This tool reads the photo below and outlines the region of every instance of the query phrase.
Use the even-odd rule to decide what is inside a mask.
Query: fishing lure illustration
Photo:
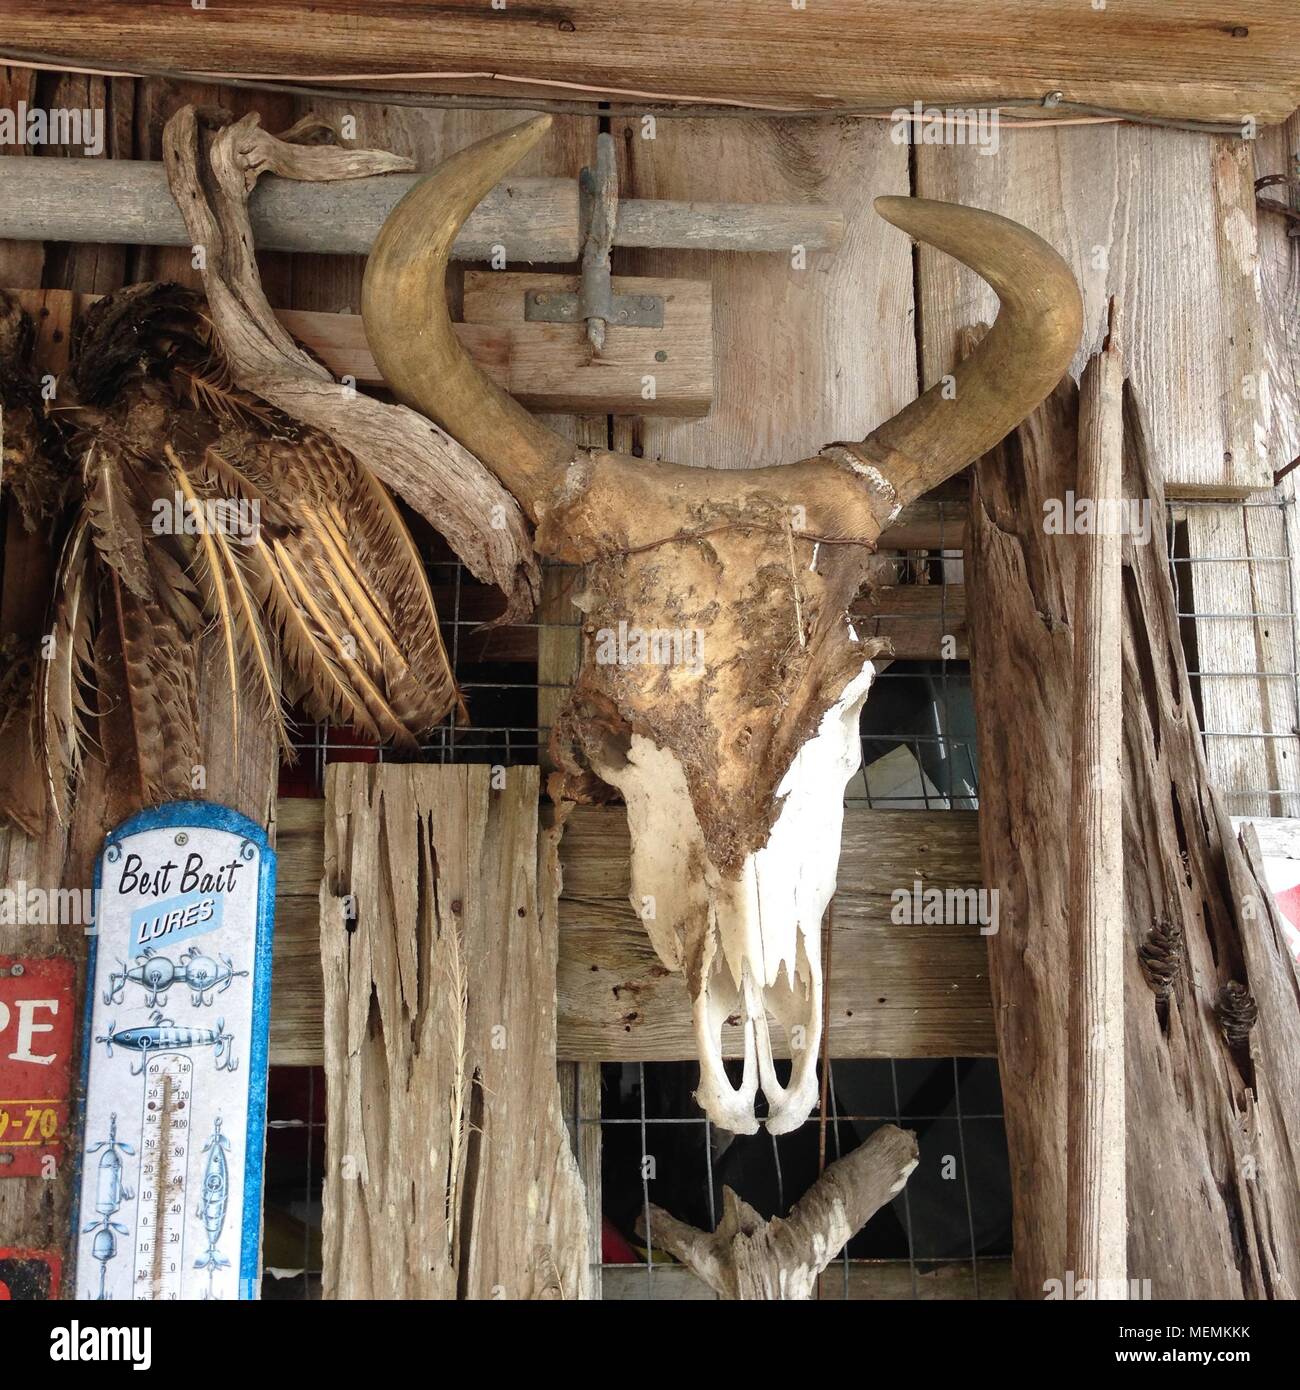
[[[99,1215],[84,1226],[84,1233],[95,1232],[90,1254],[100,1265],[98,1301],[108,1300],[105,1284],[108,1263],[118,1254],[117,1234],[128,1235],[128,1227],[114,1219],[123,1203],[131,1200],[135,1194],[123,1181],[124,1166],[121,1154],[134,1156],[135,1150],[131,1145],[116,1138],[117,1116],[115,1112],[110,1115],[109,1138],[87,1148],[86,1154],[101,1153],[97,1168],[94,1208]]]
[[[122,1003],[127,982],[138,984],[145,992],[147,1006],[153,1008],[166,1004],[166,992],[173,984],[183,984],[190,989],[192,1002],[196,1007],[211,1005],[215,993],[225,993],[236,978],[249,976],[248,970],[236,970],[230,956],[222,955],[217,959],[202,954],[197,946],[192,946],[175,962],[151,948],[144,948],[141,959],[130,965],[119,958],[120,969],[109,974],[109,987],[103,994],[105,1004]]]
[[[141,1053],[140,1065],[131,1067],[131,1075],[142,1075],[149,1053],[208,1047],[214,1048],[216,1069],[233,1072],[239,1064],[233,1055],[234,1033],[224,1031],[224,1018],[217,1018],[215,1028],[199,1028],[177,1025],[174,1020],[165,1017],[159,1009],[151,1013],[149,1025],[116,1030],[114,1023],[108,1024],[106,1034],[96,1036],[95,1041],[106,1045],[107,1056],[112,1058],[114,1046]]]
[[[213,1135],[201,1152],[208,1154],[200,1199],[195,1213],[202,1221],[208,1245],[207,1250],[194,1264],[194,1269],[205,1269],[208,1273],[208,1291],[204,1298],[213,1299],[213,1277],[216,1269],[228,1267],[230,1262],[218,1253],[217,1248],[225,1223],[229,1194],[229,1170],[226,1154],[230,1149],[230,1142],[221,1133],[221,1117],[215,1118]]]

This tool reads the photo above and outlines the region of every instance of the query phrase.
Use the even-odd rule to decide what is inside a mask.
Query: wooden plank
[[[620,183],[626,194],[686,201],[699,197],[742,197],[782,203],[827,202],[844,210],[846,235],[838,251],[756,259],[736,254],[647,250],[616,253],[617,270],[707,281],[712,285],[718,370],[715,404],[707,419],[688,422],[659,419],[622,422],[621,444],[648,457],[692,465],[735,468],[799,460],[835,440],[861,438],[916,395],[915,348],[911,329],[912,283],[908,243],[870,210],[874,194],[909,192],[907,151],[876,124],[829,120],[812,122],[719,120],[659,120],[650,140],[642,123],[620,119],[610,123],[624,161]]]
[[[78,160],[30,167],[17,155],[0,155],[0,184],[7,194],[0,208],[0,235],[26,243],[36,240],[189,247],[189,238],[158,162],[122,158],[83,167]],[[835,249],[843,234],[843,217],[836,208],[705,202],[680,203],[631,199],[621,202],[613,239],[616,245],[782,252],[799,243],[815,250]],[[270,175],[261,180],[249,203],[257,248],[292,253],[367,254],[388,213],[421,176],[400,173],[329,184],[305,183]],[[579,250],[579,192],[574,180],[558,178],[511,178],[489,192],[466,221],[453,246],[453,260],[489,261],[498,245],[505,247],[511,262],[563,263],[575,260]]]
[[[822,1275],[818,1301],[917,1300],[921,1301],[1002,1300],[1013,1298],[1010,1259],[979,1257],[977,1277],[970,1262],[914,1270],[905,1259],[897,1262],[850,1260],[846,1268],[837,1262]],[[656,1264],[649,1271],[643,1266],[608,1265],[604,1269],[604,1298],[613,1301],[717,1301],[717,1297],[691,1270],[681,1264]]]
[[[1300,813],[1300,742],[1297,705],[1295,601],[1288,563],[1287,519],[1281,504],[1259,503],[1187,506],[1186,511],[1189,604],[1195,635],[1197,688],[1210,776],[1226,795],[1229,811],[1244,816],[1285,816]]]
[[[1072,101],[1165,115],[1237,121],[1252,111],[1265,122],[1283,119],[1300,101],[1296,34],[1289,0],[1240,0],[1228,14],[1213,0],[1130,0],[1101,10],[1069,0],[985,0],[975,24],[965,0],[926,0],[904,7],[881,0],[818,0],[818,4],[756,7],[743,0],[718,0],[704,12],[691,0],[662,0],[652,7],[629,7],[618,0],[569,0],[561,16],[514,5],[496,7],[460,0],[428,13],[348,2],[256,4],[241,0],[210,8],[196,24],[186,12],[135,0],[66,7],[53,39],[45,6],[23,0],[6,8],[6,38],[13,46],[48,52],[53,42],[69,66],[161,67],[245,76],[342,75],[346,81],[391,88],[481,92],[502,98],[512,92],[594,100],[685,98],[819,106],[840,103],[890,107],[918,98],[967,104],[1017,96],[1038,101],[1054,90]]]
[[[551,413],[637,411],[644,414],[689,417],[706,414],[712,401],[713,359],[709,287],[680,282],[615,279],[614,292],[665,293],[668,297],[664,328],[652,330],[610,326],[601,358],[593,358],[581,324],[524,323],[523,295],[530,288],[566,291],[577,287],[578,277],[497,272],[466,275],[465,322],[454,325],[458,338],[477,365],[528,409]],[[317,356],[337,379],[350,375],[358,386],[384,387],[359,315],[279,310],[277,316],[295,337]],[[654,379],[655,396],[645,398],[647,376]]]
[[[714,369],[711,289],[707,283],[646,277],[612,276],[613,293],[655,296],[664,299],[663,329],[629,328],[609,323],[600,357],[594,357],[583,324],[526,323],[523,304],[528,291],[577,292],[580,277],[478,271],[465,276],[462,319],[457,334],[491,376],[522,403],[543,410],[579,413],[593,412],[696,417],[706,414],[712,402]]]
[[[0,207],[0,235],[14,239],[189,247],[190,238],[169,191],[162,163],[148,160],[60,160],[49,165],[6,154],[0,157],[0,185],[6,192]],[[397,173],[333,183],[301,182],[271,175],[261,180],[249,202],[257,249],[295,253],[367,254],[387,214],[422,175]],[[553,178],[512,178],[493,188],[467,220],[452,250],[456,260],[489,260],[497,244],[506,247],[511,261],[559,263],[575,260],[578,250],[578,188],[573,180]]]
[[[846,810],[830,986],[831,1053],[840,1057],[990,1055],[994,1044],[984,941],[975,925],[894,923],[894,890],[912,892],[914,884],[960,889],[979,885],[977,820],[973,813],[881,811],[851,807]],[[560,850],[564,881],[560,900],[559,1055],[584,1060],[689,1060],[696,1056],[685,983],[664,971],[629,903],[628,839],[622,807],[578,807],[569,819]],[[274,1064],[309,1065],[321,1056],[321,986],[308,965],[319,936],[319,907],[311,882],[320,878],[322,808],[318,801],[281,802],[279,841],[284,881],[296,891],[277,893],[271,1056]],[[739,1029],[723,1030],[726,1056],[741,1054]],[[785,1047],[778,1028],[773,1046]]]
[[[326,1298],[552,1299],[589,1297],[589,1236],[584,1194],[564,1124],[556,1078],[554,997],[557,936],[553,894],[546,905],[546,869],[539,896],[538,775],[536,768],[512,768],[497,788],[490,767],[337,764],[329,769],[320,947],[325,984],[326,1162],[323,1202],[323,1293]]]
[[[1085,333],[1074,370],[1101,344],[1108,300],[1115,295],[1130,307],[1129,376],[1145,405],[1152,446],[1170,496],[1240,496],[1273,483],[1267,440],[1265,375],[1251,151],[1243,142],[1150,128],[1100,126],[1065,130],[1002,130],[997,157],[985,158],[969,147],[923,146],[916,149],[916,192],[921,196],[970,204],[1001,213],[1035,230],[1064,255],[1078,279],[1085,301]],[[920,247],[918,265],[923,373],[927,385],[940,378],[956,360],[958,332],[971,323],[993,320],[996,296],[971,272],[934,250]]]
[[[1067,1110],[1067,1253],[1077,1280],[1087,1280],[1087,1298],[1119,1299],[1127,1295],[1125,1130],[1124,967],[1127,942],[1124,919],[1122,829],[1122,536],[1113,529],[1076,541],[1070,798],[1076,822],[1068,853],[1070,916],[1069,1092]],[[1078,487],[1082,496],[1113,503],[1123,498],[1122,476],[1124,371],[1117,306],[1112,304],[1106,348],[1086,364],[1079,389]]]
[[[1258,212],[1265,349],[1268,359],[1271,414],[1269,451],[1277,469],[1300,457],[1300,318],[1294,310],[1300,299],[1300,236],[1290,235],[1298,223],[1277,212],[1261,208]],[[1287,121],[1262,132],[1254,147],[1256,177],[1281,176],[1300,181],[1300,111]],[[1261,197],[1300,211],[1300,184],[1291,188],[1276,185],[1261,190]],[[1288,496],[1294,496],[1295,472],[1287,477]]]

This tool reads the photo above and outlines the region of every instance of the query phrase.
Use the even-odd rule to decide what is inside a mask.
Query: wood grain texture
[[[0,155],[0,184],[7,194],[0,206],[0,236],[27,243],[48,240],[116,245],[190,246],[185,224],[168,193],[164,169],[158,161],[118,158],[83,164],[78,160],[38,166],[24,165],[21,155]],[[615,245],[785,252],[793,244],[832,250],[843,236],[843,216],[833,207],[627,199],[620,203],[613,239]],[[262,181],[250,200],[250,216],[258,249],[294,253],[367,254],[388,213],[422,175],[397,173],[316,186],[274,176]],[[453,260],[489,261],[498,245],[505,248],[510,262],[555,264],[576,261],[580,247],[579,191],[570,178],[511,178],[490,191],[467,219],[452,248]],[[11,90],[23,91],[22,70],[12,69]]]
[[[542,91],[551,96],[720,98],[764,104],[909,103],[915,98],[963,103],[1062,91],[1068,100],[1157,113],[1236,120],[1246,111],[1274,121],[1289,115],[1300,99],[1293,14],[1286,0],[1241,0],[1229,14],[1211,0],[1186,0],[1175,8],[1157,0],[1132,0],[1100,10],[1068,0],[988,0],[975,20],[964,0],[927,0],[904,8],[878,0],[820,0],[817,4],[756,8],[739,0],[719,0],[705,11],[690,0],[665,0],[649,9],[631,9],[615,0],[571,0],[562,11],[451,0],[426,13],[349,0],[314,5],[230,0],[193,20],[188,11],[123,0],[108,9],[87,5],[67,6],[53,35],[45,7],[21,0],[6,7],[6,38],[12,45],[58,53],[75,66],[150,64],[195,71],[278,75],[407,74],[398,86],[493,93]]]
[[[524,322],[524,296],[531,288],[561,293],[577,288],[577,276],[482,272],[466,275],[464,322],[454,325],[457,337],[478,367],[529,409],[546,413],[636,412],[647,415],[702,416],[711,407],[713,384],[713,355],[709,287],[687,282],[616,278],[614,292],[663,294],[667,297],[664,327],[652,330],[610,326],[602,355],[594,358],[580,325]],[[369,346],[360,316],[281,310],[276,317],[339,379],[350,375],[358,385],[383,388],[384,382]],[[646,378],[653,379],[655,396],[646,399]]]
[[[962,890],[979,886],[977,818],[966,812],[870,811],[852,807],[846,811],[830,988],[831,1055],[847,1057],[989,1055],[993,1047],[986,946],[977,924],[902,924],[891,921],[895,889],[911,893],[914,885]],[[693,1060],[696,1055],[686,984],[663,968],[628,900],[630,885],[625,817],[621,807],[579,807],[569,816],[560,849],[564,886],[559,900],[558,1049],[562,1058],[583,1060]],[[273,1064],[316,1065],[321,1055],[321,982],[312,960],[319,934],[316,892],[322,855],[320,802],[281,801],[279,835],[282,882],[278,885],[271,1051]],[[722,1034],[725,1056],[742,1055],[741,1030],[727,1027]],[[774,1024],[773,1043],[778,1055],[788,1055],[784,1038]]]
[[[1263,206],[1258,211],[1260,242],[1260,272],[1264,320],[1265,348],[1269,363],[1270,411],[1270,456],[1281,465],[1300,457],[1300,316],[1295,311],[1300,298],[1300,237],[1289,234],[1299,223]],[[1261,197],[1300,212],[1300,111],[1287,121],[1262,132],[1254,145],[1256,177],[1280,176],[1293,180],[1292,186],[1272,186],[1261,190]],[[1295,474],[1288,477],[1293,495]]]
[[[835,252],[808,250],[795,267],[795,249],[760,258],[730,253],[643,250],[616,253],[615,270],[707,281],[713,288],[717,378],[713,410],[704,421],[627,421],[627,447],[648,457],[701,466],[736,468],[794,462],[837,440],[860,439],[916,396],[909,244],[871,210],[874,195],[908,193],[907,151],[875,124],[829,118],[818,121],[660,120],[653,139],[643,139],[641,123],[618,119],[610,124],[622,151],[621,187],[628,196],[684,200],[717,196],[792,204],[826,203],[843,209],[845,239]]]
[[[1121,534],[1109,526],[1078,540],[1075,575],[1071,800],[1076,812],[1076,832],[1069,843],[1070,947],[1069,1063],[1071,1084],[1067,1107],[1068,1265],[1090,1298],[1120,1299],[1126,1296],[1126,1231],[1123,877],[1121,736],[1122,654]],[[1122,401],[1125,372],[1114,325],[1105,349],[1086,364],[1080,386],[1078,488],[1080,496],[1115,507],[1122,497]]]
[[[989,942],[989,964],[1013,1194],[1013,1263],[1018,1296],[1042,1297],[1045,1280],[1062,1277],[1065,1263],[1067,1197],[1065,1169],[1068,1025],[1068,873],[1070,757],[1069,722],[1073,588],[1064,545],[1047,545],[1042,526],[1044,500],[1062,496],[1075,482],[1077,406],[1073,384],[1066,382],[1004,443],[973,467],[971,513],[964,564],[970,598],[971,677],[980,761],[980,845],[984,882],[999,895],[999,931]]]
[[[1296,976],[1259,864],[1240,845],[1208,775],[1178,631],[1163,531],[1157,527],[1150,543],[1124,546],[1124,757],[1125,1023],[1129,1279],[1149,1280],[1154,1298],[1292,1298],[1300,1286],[1300,1203],[1295,1180],[1300,1077],[1300,1011]],[[971,592],[974,691],[982,762],[980,825],[986,880],[1000,892],[1002,930],[992,939],[990,956],[1013,1183],[1016,1288],[1021,1297],[1041,1297],[1048,1280],[1066,1280],[1066,1143],[1068,952],[1067,882],[1061,851],[1077,830],[1069,789],[1073,556],[1069,544],[1043,533],[1038,499],[1075,486],[1074,386],[1065,382],[1048,406],[977,467],[966,578]],[[1150,500],[1157,515],[1165,502],[1132,398],[1125,407],[1125,497]],[[1243,1042],[1224,1031],[1227,986],[1240,987],[1259,1011]]]
[[[0,209],[0,235],[26,241],[43,240],[189,248],[192,242],[168,189],[162,162],[124,158],[91,161],[61,160],[51,165],[31,164],[17,155],[0,155],[0,183],[6,194]],[[365,254],[391,210],[421,175],[396,173],[351,180],[343,184],[308,184],[280,177],[267,178],[250,200],[250,215],[258,250],[294,253]],[[574,260],[578,250],[578,192],[576,182],[555,178],[509,179],[491,191],[467,221],[452,252],[458,260],[488,260],[495,245],[506,246],[511,261],[557,263]],[[74,105],[103,104],[90,92]],[[267,120],[263,128],[279,133]]]
[[[1149,128],[1098,126],[1060,130],[1002,130],[996,154],[985,157],[970,147],[922,146],[916,150],[916,193],[923,197],[967,203],[1003,214],[1039,233],[1067,259],[1084,295],[1086,329],[1074,371],[1100,346],[1107,301],[1115,295],[1128,307],[1128,375],[1148,407],[1152,446],[1169,496],[1239,496],[1271,484],[1275,462],[1269,454],[1267,365],[1261,309],[1252,157],[1249,143]],[[918,248],[920,338],[925,386],[940,378],[956,360],[958,332],[971,323],[993,320],[997,300],[977,276],[928,247]]]
[[[589,1238],[585,1198],[562,1115],[555,1072],[554,1003],[557,933],[553,898],[539,898],[538,773],[534,768],[512,768],[497,789],[488,766],[410,767],[341,764],[327,772],[325,875],[321,888],[321,955],[325,986],[327,1129],[323,1232],[324,1294],[326,1298],[552,1299],[588,1296]],[[542,837],[542,882],[553,883],[552,845]]]

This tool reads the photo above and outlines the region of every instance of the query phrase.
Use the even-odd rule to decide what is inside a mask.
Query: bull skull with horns
[[[1002,306],[996,323],[943,391],[934,387],[860,442],[828,444],[817,456],[785,466],[722,471],[651,461],[573,444],[537,421],[479,371],[456,341],[445,298],[445,266],[458,230],[475,205],[545,133],[551,120],[541,116],[465,148],[411,190],[391,213],[372,249],[363,286],[363,316],[373,356],[397,397],[435,420],[491,468],[532,520],[539,556],[583,567],[584,665],[551,738],[564,795],[590,798],[602,782],[623,795],[630,833],[632,894],[663,964],[686,975],[701,1066],[697,1099],[712,1121],[733,1132],[754,1133],[761,1087],[769,1132],[781,1134],[802,1124],[816,1101],[822,1006],[820,924],[836,885],[844,786],[860,765],[858,721],[882,644],[859,638],[849,615],[879,536],[904,506],[994,446],[1050,393],[1066,371],[1081,338],[1082,310],[1077,284],[1060,256],[1024,227],[982,210],[925,200],[882,196],[874,207],[891,224],[973,268],[998,292]],[[595,638],[623,623],[642,630],[704,633],[703,660],[673,665],[596,660]],[[744,1062],[738,1089],[723,1071],[721,1026],[738,1017],[743,1027]],[[785,1086],[776,1075],[768,1015],[785,1027],[794,1061]]]

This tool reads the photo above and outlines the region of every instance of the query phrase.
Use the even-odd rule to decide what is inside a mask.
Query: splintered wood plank
[[[326,1168],[323,1201],[323,1279],[326,1298],[550,1299],[586,1297],[589,1292],[589,1229],[583,1189],[565,1127],[556,1080],[555,1009],[556,920],[553,893],[539,892],[538,775],[536,768],[511,768],[498,788],[487,765],[434,767],[338,764],[327,771],[324,876],[320,891],[327,1095]],[[541,868],[544,883],[554,884],[553,847],[543,838]]]
[[[797,461],[836,440],[859,439],[914,397],[916,384],[912,315],[911,255],[907,240],[872,212],[874,195],[908,193],[907,148],[894,143],[882,124],[829,118],[815,121],[659,120],[649,140],[640,121],[617,119],[610,124],[622,154],[621,187],[626,196],[683,200],[714,198],[792,203],[828,203],[844,210],[845,237],[835,252],[790,247],[784,255],[671,251],[615,252],[616,268],[634,273],[702,280],[712,284],[718,370],[714,405],[707,419],[688,422],[663,419],[623,422],[626,445],[648,457],[701,466],[736,468]]]
[[[851,807],[846,810],[830,986],[831,1053],[849,1057],[991,1055],[994,1044],[987,975],[987,945],[978,925],[893,922],[896,890],[973,888],[981,884],[976,816],[965,812],[880,811]],[[564,882],[559,904],[558,1049],[561,1058],[597,1060],[694,1060],[689,996],[682,978],[664,971],[629,903],[629,847],[622,807],[579,807],[569,816],[559,850]],[[320,877],[320,802],[281,803],[281,848],[282,874],[294,893],[278,892],[271,1053],[273,1063],[309,1064],[321,1057],[321,983],[300,964],[315,950],[320,931],[317,899],[303,887]],[[724,1052],[729,1056],[742,1054],[739,1029],[724,1029]],[[774,1047],[785,1048],[779,1029],[773,1028]]]
[[[1281,503],[1258,503],[1186,506],[1189,583],[1198,661],[1193,683],[1198,686],[1210,777],[1222,789],[1232,814],[1258,816],[1300,815],[1300,740],[1298,727],[1294,600],[1288,555],[1287,516]]]
[[[1071,101],[1162,115],[1236,121],[1249,111],[1265,122],[1283,119],[1300,101],[1294,12],[1289,0],[1238,0],[1228,11],[1216,0],[1127,0],[1106,6],[1071,0],[984,0],[974,15],[967,0],[818,0],[814,3],[755,5],[744,0],[660,0],[655,5],[629,6],[622,0],[568,0],[562,10],[461,0],[426,8],[329,3],[224,3],[191,18],[190,9],[130,0],[108,6],[64,6],[58,17],[59,53],[76,67],[158,67],[249,76],[354,75],[350,81],[380,87],[485,93],[504,100],[510,93],[640,102],[679,98],[794,106],[845,104],[891,107],[918,97],[964,104],[1014,97],[1038,102],[1055,90]],[[23,0],[6,6],[6,40],[16,47],[45,51],[51,44],[49,7]]]
[[[1246,142],[1146,127],[1104,125],[1063,129],[1002,129],[997,153],[989,157],[968,146],[919,146],[916,151],[917,195],[987,208],[1022,223],[1043,236],[1071,265],[1085,298],[1085,331],[1073,373],[1101,345],[1109,298],[1116,295],[1128,307],[1130,377],[1146,408],[1152,454],[1160,465],[1168,495],[1240,496],[1271,484],[1274,465],[1267,448],[1267,358],[1262,330],[1251,149]],[[924,385],[938,380],[957,360],[958,332],[970,323],[993,321],[997,298],[976,275],[934,249],[919,248],[920,324]]]

